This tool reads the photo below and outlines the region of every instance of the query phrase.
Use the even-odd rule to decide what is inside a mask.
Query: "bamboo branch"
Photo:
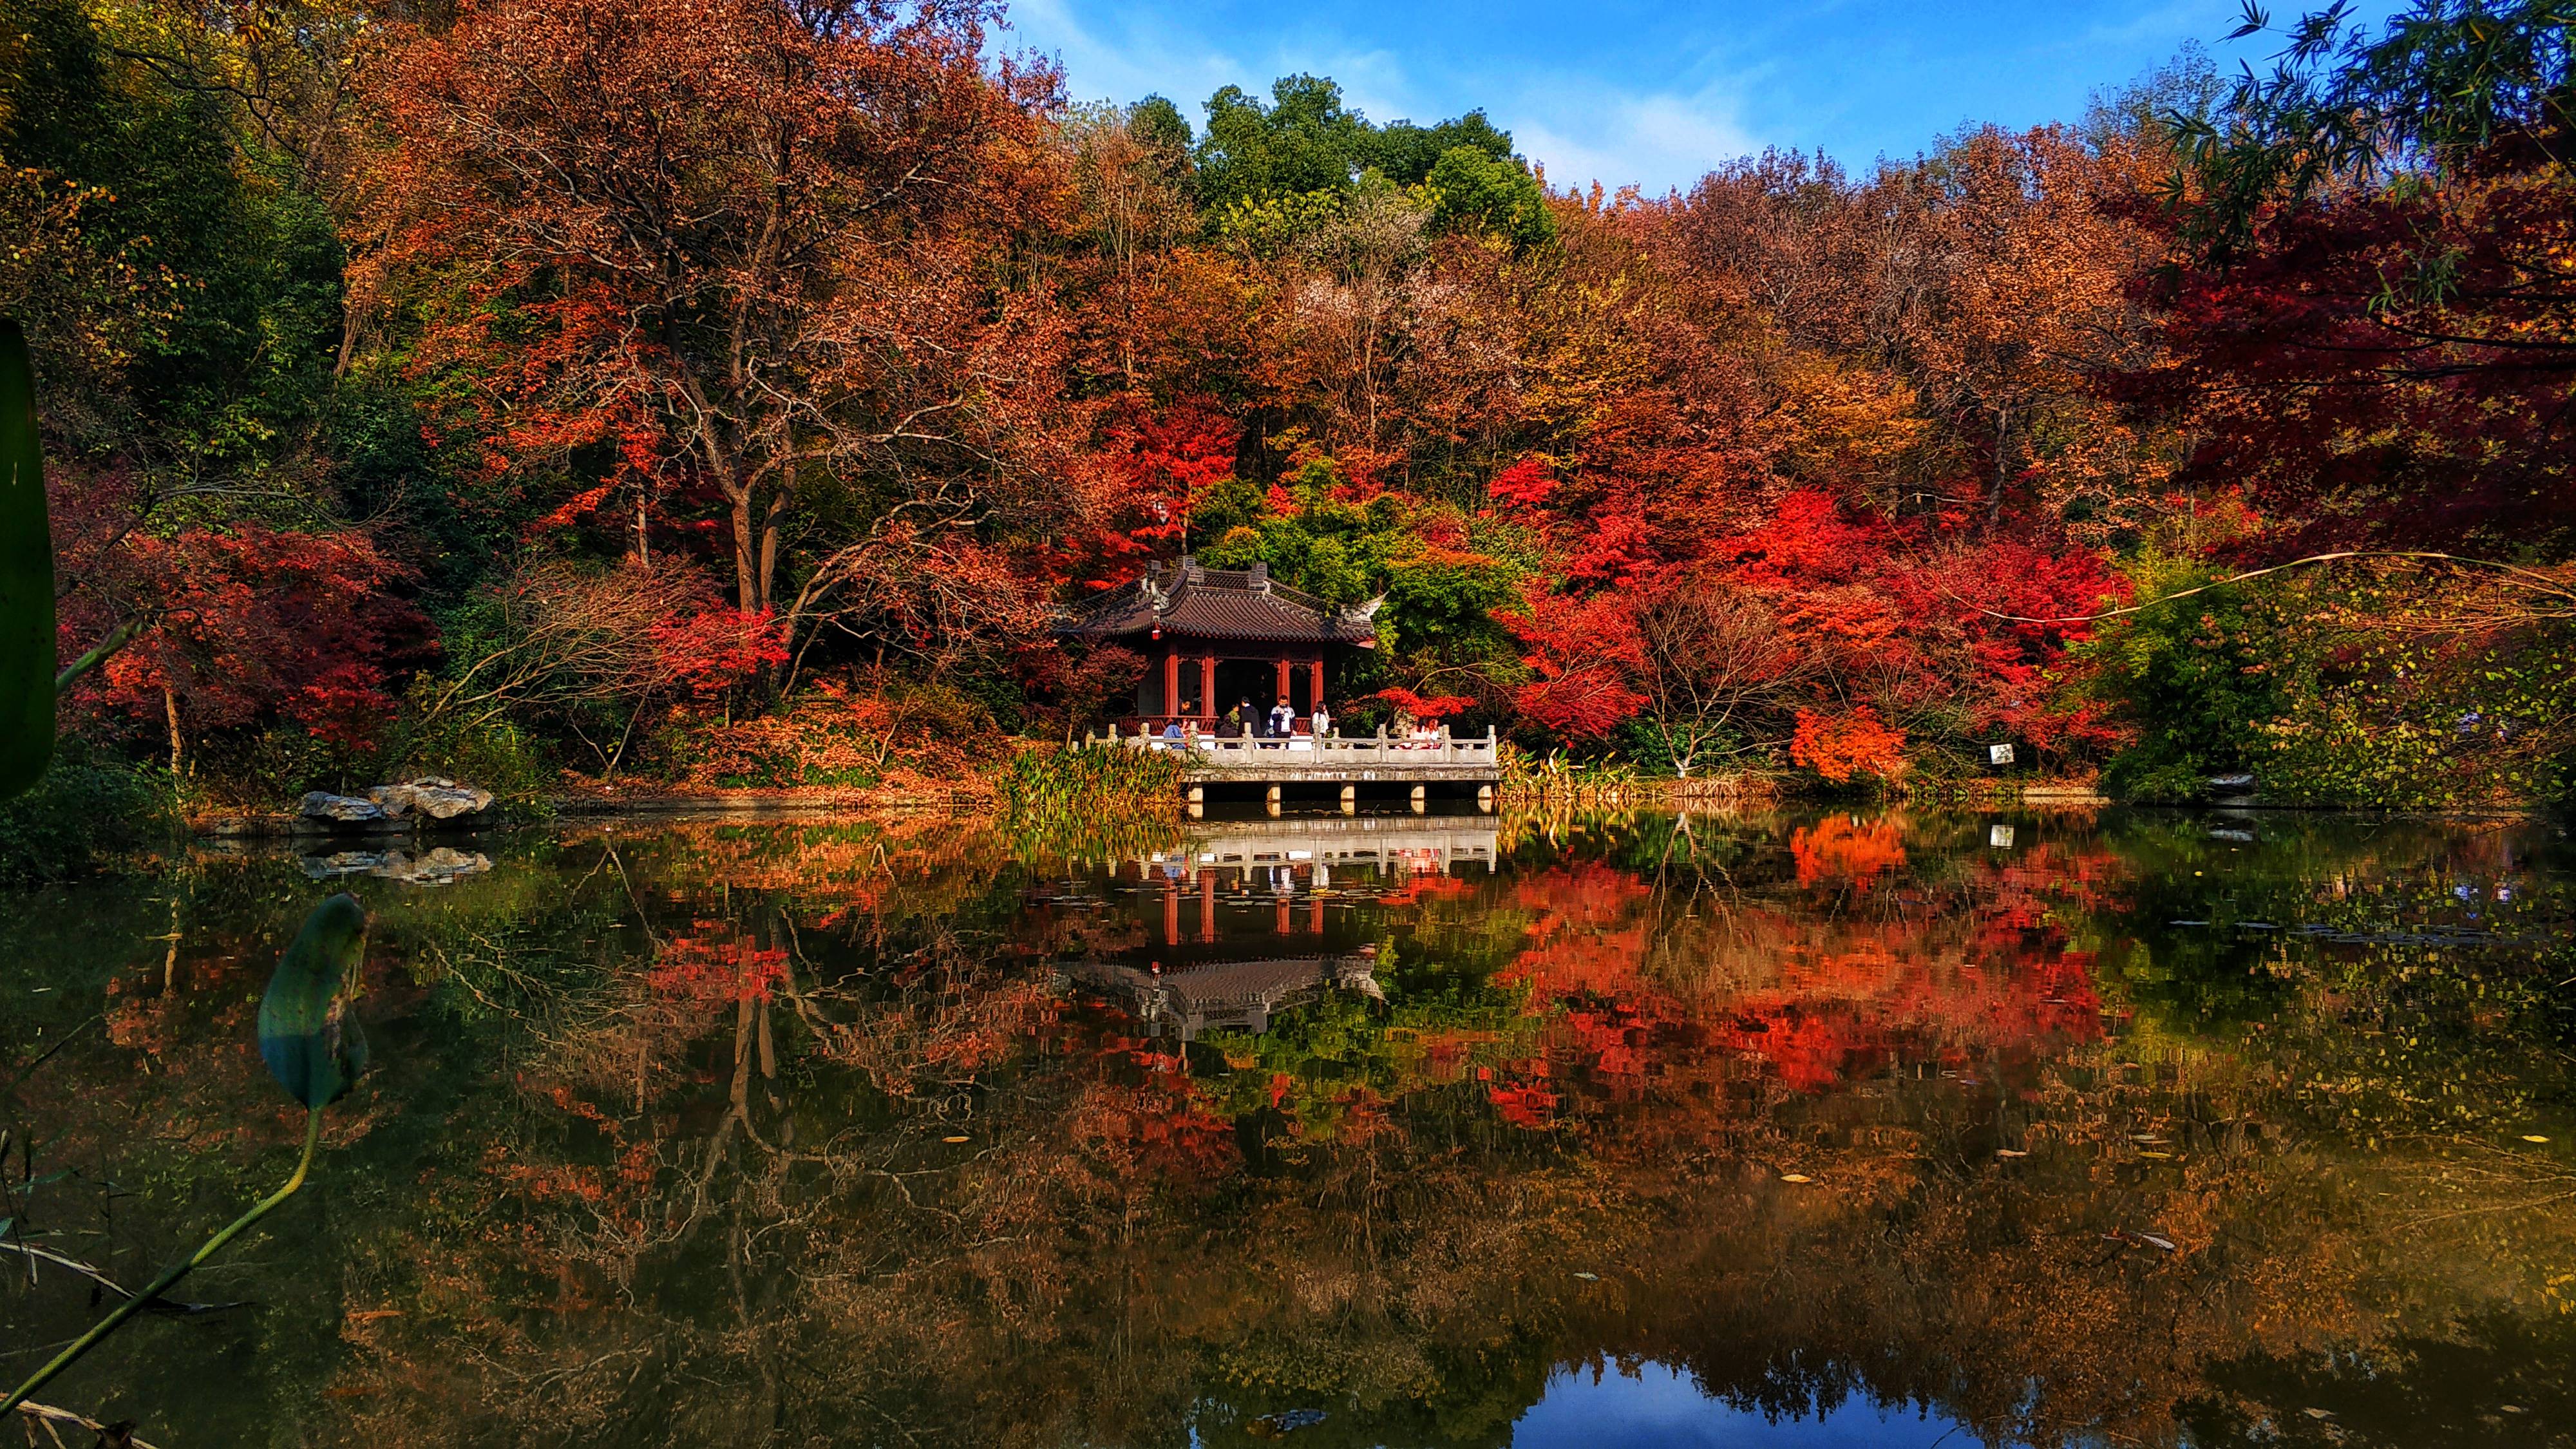
[[[116,626],[105,639],[64,668],[56,677],[55,686],[58,693],[89,671],[103,663],[128,644],[153,622],[153,616],[149,611],[131,616]]]
[[[232,1239],[270,1213],[303,1186],[318,1150],[322,1123],[322,1108],[308,1108],[308,1124],[302,1155],[291,1177],[275,1192],[261,1200],[199,1248],[190,1258],[166,1270],[140,1293],[130,1297],[0,1401],[0,1414],[22,1407],[30,1395],[102,1341],[127,1320],[213,1256]]]
[[[130,1429],[110,1426],[72,1411],[31,1401],[20,1401],[16,1407],[18,1413],[47,1428],[48,1435],[53,1436],[54,1425],[63,1425],[86,1430],[98,1436],[98,1443],[123,1445],[128,1449],[157,1449],[150,1442],[132,1434]],[[54,1436],[57,1444],[62,1443],[58,1436]]]
[[[2542,573],[2518,566],[2435,551],[2393,550],[2345,550],[2318,554],[2246,572],[2128,606],[2090,614],[2047,617],[2019,616],[1968,604],[1977,613],[2009,622],[2044,624],[2088,623],[2141,612],[2162,604],[2294,568],[2343,560],[2374,558],[2430,560],[2497,570],[2518,577],[2526,588],[2576,601],[2576,588]]]

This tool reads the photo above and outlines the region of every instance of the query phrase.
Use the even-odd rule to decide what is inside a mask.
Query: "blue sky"
[[[1156,91],[1174,98],[1196,126],[1202,100],[1226,82],[1264,93],[1273,77],[1302,70],[1333,76],[1370,119],[1433,121],[1482,105],[1558,187],[1636,182],[1653,191],[1687,185],[1716,162],[1766,147],[1820,149],[1858,168],[1880,155],[1907,157],[1969,120],[2024,126],[2081,116],[2091,91],[2142,75],[2196,39],[2226,68],[2271,50],[2261,36],[2231,48],[2221,42],[2238,18],[2236,0],[1975,0],[1971,3],[1637,3],[1633,0],[1407,4],[1397,0],[1318,0],[1292,5],[1222,0],[1010,0],[1009,46],[1059,57],[1073,99],[1130,101]]]

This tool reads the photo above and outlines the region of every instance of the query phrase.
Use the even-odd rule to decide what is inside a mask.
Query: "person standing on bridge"
[[[1328,736],[1332,727],[1332,717],[1327,706],[1322,700],[1318,698],[1312,716],[1312,731],[1315,738],[1320,740]]]

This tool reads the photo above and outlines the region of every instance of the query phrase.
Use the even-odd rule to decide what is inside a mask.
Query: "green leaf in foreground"
[[[48,510],[34,402],[32,368],[23,332],[15,320],[0,317],[0,800],[25,792],[44,773],[54,742],[56,640],[54,583]]]
[[[281,1085],[307,1108],[318,1109],[346,1094],[366,1068],[368,1055],[363,1033],[348,1005],[364,955],[366,916],[355,897],[341,893],[325,900],[310,913],[299,933],[281,957],[259,1011],[258,1026],[261,1053]]]

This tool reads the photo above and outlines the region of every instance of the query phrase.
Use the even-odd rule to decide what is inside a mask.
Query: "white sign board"
[[[2015,844],[2015,827],[2011,825],[1997,824],[1989,826],[1989,843],[1991,848],[2010,849]]]
[[[2015,762],[2015,746],[2007,743],[1989,745],[1989,763],[1995,766],[2008,766]]]

